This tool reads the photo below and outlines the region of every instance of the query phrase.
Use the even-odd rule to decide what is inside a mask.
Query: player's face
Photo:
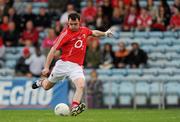
[[[68,24],[68,25],[72,32],[73,31],[78,31],[80,26],[80,22],[77,18],[76,20],[69,19]]]

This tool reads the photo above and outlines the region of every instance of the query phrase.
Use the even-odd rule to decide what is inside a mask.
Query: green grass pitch
[[[94,109],[89,109],[87,110],[81,114],[75,117],[67,116],[69,117],[56,116],[54,115],[53,110],[0,110],[0,122],[180,122],[180,109],[169,109],[165,110],[149,109],[140,109],[136,110],[128,109],[111,109],[113,110],[101,109],[98,110]]]

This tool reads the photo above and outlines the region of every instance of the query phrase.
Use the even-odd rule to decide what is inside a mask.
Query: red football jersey
[[[56,49],[56,50],[60,50],[62,51],[60,59],[64,61],[70,61],[76,63],[80,65],[83,65],[85,55],[86,51],[86,44],[87,44],[86,40],[89,35],[92,35],[92,31],[86,27],[80,27],[78,31],[76,32],[71,31],[69,28],[64,29],[61,33],[56,39],[54,45]]]

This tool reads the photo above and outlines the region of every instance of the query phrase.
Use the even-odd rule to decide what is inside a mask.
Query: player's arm
[[[93,30],[92,32],[92,36],[99,37],[105,36],[108,37],[113,37],[112,31],[110,29],[105,32],[97,30]]]
[[[49,68],[51,64],[55,54],[56,50],[54,46],[53,46],[48,54],[47,58],[46,59],[46,60],[43,71],[42,70],[42,75],[45,76],[49,73]]]

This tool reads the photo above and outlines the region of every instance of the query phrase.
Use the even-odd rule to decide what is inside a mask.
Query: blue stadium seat
[[[111,75],[112,73],[113,72],[109,69],[98,69],[96,70],[99,75]]]
[[[146,45],[142,45],[142,49],[143,49],[147,52],[149,53],[154,52],[166,53],[168,50],[168,49],[173,51],[174,53],[174,50],[177,50],[175,49],[170,49],[168,48],[172,48],[166,45],[159,45],[155,47],[156,46]]]
[[[163,33],[161,32],[157,32],[159,31],[155,32],[149,32],[149,37],[152,38],[162,38],[163,37]]]
[[[157,38],[151,38],[147,39],[143,38],[139,40],[141,40],[141,45],[147,45],[150,46],[148,45],[157,46]],[[158,39],[159,39],[159,38],[158,37]]]
[[[158,75],[157,68],[156,70],[157,66],[156,68],[144,69],[142,69],[143,75],[146,75],[144,76],[148,75],[153,76],[157,76]]]
[[[136,82],[136,86],[135,93],[136,93],[135,96],[135,101],[136,105],[147,105],[147,101],[149,94],[149,84],[145,81],[139,81],[141,82]]]
[[[104,95],[103,98],[104,104],[105,106],[109,106],[110,105],[111,106],[115,106],[116,104],[116,98],[117,100],[116,96],[112,95],[113,96],[108,95]]]
[[[117,95],[118,94],[118,90],[119,86],[118,88],[118,83],[111,81],[107,81],[109,82],[103,83],[103,93],[106,94],[110,94]]]
[[[149,84],[147,82],[143,81],[139,82],[136,82],[136,94],[145,94],[147,97],[149,93]]]
[[[142,74],[142,69],[127,69],[128,76],[129,75],[137,75],[141,76],[143,73]]]
[[[0,69],[0,78],[10,78],[14,77],[14,73],[15,73],[14,69],[5,68],[1,68],[3,69]]]
[[[136,42],[141,45],[141,43],[139,39],[137,38],[133,39],[129,38],[121,38],[120,37],[119,42],[124,42],[126,45],[127,46],[131,45],[131,43]]]
[[[156,52],[158,51],[154,51],[154,46],[144,45],[140,47],[142,48],[142,49],[148,53]]]
[[[149,95],[150,100],[150,104],[153,105],[159,105],[161,101],[160,99],[161,99],[160,93],[162,93],[161,89],[159,88],[161,88],[160,83],[161,82],[151,82],[150,85],[150,91],[149,89],[150,93],[150,97]]]
[[[152,53],[151,52],[148,56],[150,60],[154,61],[161,60],[169,60],[171,59],[167,59],[169,58],[165,55],[159,52],[154,53],[156,52]]]
[[[177,38],[174,38],[170,41],[172,41],[173,45],[180,45],[180,38],[176,39]]]
[[[109,76],[107,75],[98,75],[98,79],[102,81],[102,82],[106,82],[110,81]]]
[[[164,60],[152,61],[149,60],[148,63],[148,67],[153,68],[166,68],[166,62],[168,62]]]
[[[169,62],[168,61],[165,65],[167,66],[165,67],[171,67],[180,68],[180,61],[178,60],[174,60]]]
[[[175,32],[169,31],[167,31],[162,34],[164,34],[164,38],[169,37],[177,38],[178,34]]]
[[[119,94],[121,95],[122,94],[126,94],[133,95],[134,93],[134,87],[133,82],[128,81],[124,81],[120,83],[119,86]]]
[[[157,41],[157,45],[163,45],[172,46],[173,45],[173,41],[172,41],[174,38],[167,37],[163,39],[158,38],[160,39],[156,39]]]
[[[6,67],[10,68],[11,69],[12,68],[13,70],[16,64],[16,60],[9,60],[5,62]]]
[[[171,76],[174,75],[172,68],[164,68],[166,69],[161,70],[163,69],[157,69],[158,74],[161,75],[167,75]]]
[[[129,106],[132,104],[133,95],[134,91],[134,87],[132,82],[126,81],[122,82],[119,84],[119,91],[118,89],[119,93],[119,98],[118,96],[119,103],[120,105]]]
[[[178,53],[174,52],[171,52],[169,53],[164,54],[167,55],[165,56],[172,60],[180,60],[180,55]]]
[[[32,5],[33,8],[38,8],[43,7],[47,8],[48,7],[48,3],[44,2],[33,2]]]
[[[5,59],[8,60],[18,60],[21,56],[23,54],[19,53],[15,54],[10,53],[6,53],[5,55]]]
[[[148,32],[140,32],[136,31],[135,33],[134,31],[134,37],[137,38],[143,38],[141,37],[145,38],[148,38],[149,36]]]
[[[169,82],[165,84],[165,88],[166,100],[166,104],[169,105],[178,105],[179,93],[180,89],[178,88],[180,88],[180,84],[177,82]]]
[[[120,37],[120,32],[113,32],[113,36],[115,39],[119,39]]]
[[[127,69],[112,69],[112,74],[115,75],[124,75],[124,76],[128,75],[128,73]]]
[[[170,81],[166,83],[165,82],[164,88],[165,86],[165,92],[168,94],[175,94],[173,93],[178,94],[180,93],[180,85],[178,81]]]
[[[102,45],[106,44],[104,43],[108,43],[112,44],[112,40],[109,38],[105,38],[101,40],[100,43]]]
[[[132,32],[120,32],[120,38],[133,38],[134,37],[134,33]]]
[[[178,69],[172,69],[173,74],[179,76],[180,72],[180,70]]]

